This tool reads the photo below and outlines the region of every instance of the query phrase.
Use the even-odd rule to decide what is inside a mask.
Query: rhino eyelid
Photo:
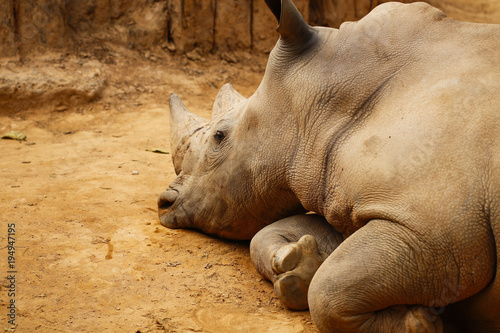
[[[225,138],[225,134],[221,131],[219,130],[214,134],[214,138],[218,141],[220,142],[221,141]]]

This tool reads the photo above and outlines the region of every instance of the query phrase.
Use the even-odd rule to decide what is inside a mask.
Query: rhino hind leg
[[[343,237],[328,224],[324,218],[316,215],[298,215],[278,221],[261,230],[252,240],[250,248],[252,260],[258,272],[273,283],[277,296],[284,305],[295,310],[303,310],[308,308],[307,296],[310,282],[316,271],[329,254],[342,242]]]

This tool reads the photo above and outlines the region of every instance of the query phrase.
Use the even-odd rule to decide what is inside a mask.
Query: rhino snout
[[[168,189],[161,194],[158,199],[158,208],[161,209],[168,209],[176,200],[178,196],[179,195],[177,191],[172,189]]]
[[[160,222],[165,226],[169,228],[178,228],[183,226],[179,225],[177,217],[175,216],[175,212],[172,206],[173,206],[179,195],[178,191],[172,189],[168,189],[162,193],[159,197],[157,202],[158,206],[158,211]]]

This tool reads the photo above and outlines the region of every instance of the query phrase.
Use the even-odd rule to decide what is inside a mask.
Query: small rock
[[[137,85],[136,84],[135,89],[137,92],[141,92],[142,93],[146,91],[146,89],[141,85]]]
[[[226,52],[220,56],[221,58],[229,63],[237,63],[238,61],[236,55]]]
[[[57,107],[53,110],[56,112],[63,112],[68,110],[68,107],[64,106],[61,106]]]
[[[187,60],[188,59],[194,61],[200,61],[204,62],[205,60],[205,58],[201,55],[201,51],[199,49],[195,49],[191,51],[186,53]]]
[[[181,262],[166,262],[166,266],[169,267],[176,267],[182,264]]]
[[[174,43],[170,42],[164,42],[166,43],[162,44],[162,48],[165,49],[165,47],[168,51],[172,52],[175,52],[176,51],[176,47]]]

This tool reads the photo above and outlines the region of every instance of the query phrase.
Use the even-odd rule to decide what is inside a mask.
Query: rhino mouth
[[[188,228],[192,226],[192,222],[189,216],[183,208],[181,202],[179,198],[179,193],[176,189],[169,188],[159,196],[157,203],[158,205],[158,212],[160,223],[164,226],[168,228],[174,229],[181,228]]]

